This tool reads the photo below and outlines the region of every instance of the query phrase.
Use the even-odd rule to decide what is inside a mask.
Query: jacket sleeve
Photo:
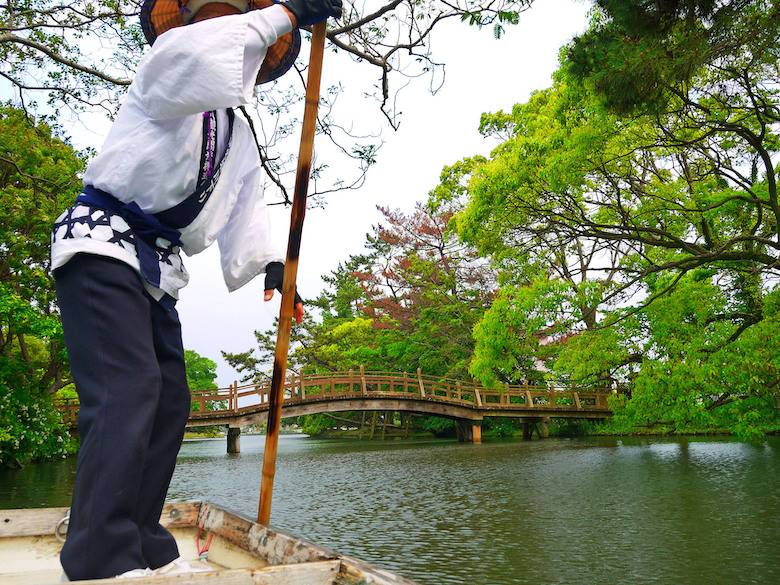
[[[141,62],[131,89],[150,117],[157,119],[177,118],[212,110],[234,107],[251,101],[257,74],[268,49],[282,35],[292,30],[292,23],[282,7],[276,5],[260,10],[254,10],[244,14],[219,17],[172,29],[162,34]]]
[[[249,180],[244,182],[226,225],[221,231],[217,239],[220,251],[222,271],[226,285],[231,292],[246,284],[256,276],[264,272],[267,264],[273,261],[284,262],[284,258],[271,240],[269,213],[262,194],[262,189],[257,180]]]

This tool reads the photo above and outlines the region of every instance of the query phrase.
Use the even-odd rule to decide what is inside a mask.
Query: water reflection
[[[722,439],[664,439],[614,438],[590,440],[507,441],[472,445],[443,441],[361,442],[284,436],[280,439],[271,521],[273,525],[375,563],[426,584],[485,585],[576,583],[609,585],[665,583],[703,585],[741,583],[780,583],[780,552],[776,544],[780,521],[780,439],[774,437],[759,447]],[[257,513],[264,437],[242,436],[240,455],[226,455],[224,439],[187,441],[182,449],[169,497],[178,500],[204,500],[222,504],[253,519]],[[7,475],[0,475],[0,506],[8,500]],[[42,475],[26,484],[53,480]]]
[[[76,458],[72,457],[59,461],[42,464],[30,464],[20,469],[0,470],[0,509],[54,507],[66,507],[70,505],[70,499],[76,471]]]

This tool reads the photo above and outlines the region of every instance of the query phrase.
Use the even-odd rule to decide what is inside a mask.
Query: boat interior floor
[[[153,575],[128,579],[113,578],[78,582],[84,585],[114,584],[151,585],[351,585],[370,583],[377,585],[415,585],[411,581],[280,530],[253,522],[219,507],[199,502],[167,503],[160,520],[176,539],[180,555],[192,563],[206,562],[210,570],[206,572]],[[67,528],[67,509],[63,508],[0,511],[0,585],[52,585],[60,583],[63,573],[59,557],[62,544],[62,528]]]

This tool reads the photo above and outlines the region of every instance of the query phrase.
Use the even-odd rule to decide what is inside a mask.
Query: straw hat
[[[150,45],[154,43],[157,37],[172,28],[189,24],[197,11],[205,5],[211,2],[227,3],[243,11],[266,8],[274,4],[273,0],[145,0],[140,14],[142,29]],[[256,83],[261,84],[274,80],[288,71],[295,61],[300,50],[301,38],[297,28],[291,32],[281,36],[273,46],[269,47],[257,77]]]

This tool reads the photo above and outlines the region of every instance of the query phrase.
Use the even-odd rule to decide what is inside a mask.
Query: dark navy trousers
[[[136,568],[157,568],[179,557],[173,537],[158,523],[183,436],[190,405],[179,319],[175,309],[166,310],[145,291],[139,274],[129,266],[114,259],[80,253],[55,272],[56,289],[71,370],[80,402],[78,428],[81,440],[67,539],[61,554],[62,567],[70,580],[111,577]]]

